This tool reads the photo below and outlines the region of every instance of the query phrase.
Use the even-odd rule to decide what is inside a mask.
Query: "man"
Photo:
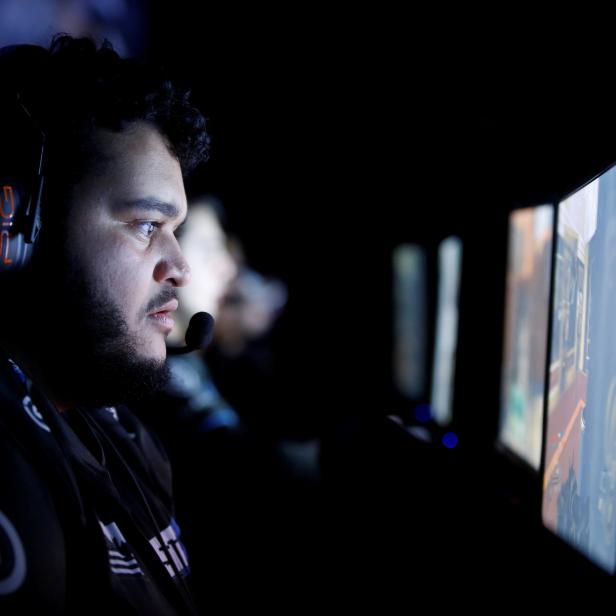
[[[46,613],[127,613],[160,614],[192,613],[193,607],[187,584],[188,560],[173,518],[169,465],[160,446],[125,407],[119,406],[165,384],[167,378],[165,338],[173,327],[173,313],[177,308],[176,289],[188,283],[191,273],[175,236],[187,212],[182,176],[207,157],[208,139],[203,118],[186,95],[154,71],[120,58],[108,44],[99,49],[90,40],[59,36],[48,50],[27,45],[0,51],[3,97],[0,108],[2,207],[2,240],[0,258],[0,613],[44,608]]]

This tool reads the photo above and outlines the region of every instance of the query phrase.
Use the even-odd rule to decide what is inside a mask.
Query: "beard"
[[[56,399],[70,406],[111,406],[123,403],[129,404],[164,388],[169,379],[170,372],[166,361],[145,357],[139,353],[140,344],[139,337],[131,332],[120,308],[104,290],[96,287],[79,267],[72,263],[64,270],[66,274],[60,288],[48,289],[54,298],[50,311],[45,310],[49,319],[42,324],[40,316],[29,322],[42,325],[29,346],[36,357],[46,387]],[[157,306],[175,296],[175,289],[169,288],[149,304]]]

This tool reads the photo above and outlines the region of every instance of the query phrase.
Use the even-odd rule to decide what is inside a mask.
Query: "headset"
[[[27,101],[21,97],[27,81],[31,84],[44,69],[48,53],[44,48],[33,45],[14,45],[0,49],[0,74],[3,79],[0,107],[0,275],[23,269],[32,258],[41,226],[41,205],[44,183],[45,133],[30,112]]]

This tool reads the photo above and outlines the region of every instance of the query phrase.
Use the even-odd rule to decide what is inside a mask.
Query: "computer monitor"
[[[542,517],[545,526],[608,572],[614,572],[616,563],[616,166],[612,168],[561,202],[558,207],[549,373],[544,462]]]
[[[394,373],[394,382],[399,392],[405,397],[415,401],[425,396],[426,366],[426,316],[427,289],[426,285],[427,271],[426,253],[424,248],[416,244],[407,243],[397,246],[393,253],[393,277],[394,329],[393,333]]]
[[[453,401],[455,370],[455,362],[458,338],[459,297],[462,261],[462,240],[454,235],[443,240],[439,246],[438,253],[438,286],[436,324],[431,393],[431,398],[430,402],[433,419],[442,426],[446,426],[451,422],[453,415]]]
[[[513,454],[538,473],[540,467],[542,441],[545,373],[548,332],[549,298],[551,274],[552,247],[554,228],[554,208],[550,204],[537,207],[520,209],[512,212],[509,218],[509,236],[507,266],[504,339],[499,424],[497,443]]]

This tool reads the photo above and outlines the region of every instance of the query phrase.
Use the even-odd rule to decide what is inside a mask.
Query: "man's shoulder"
[[[62,609],[64,598],[64,573],[66,566],[65,539],[54,501],[46,480],[28,458],[21,445],[6,430],[0,430],[0,564],[0,612],[7,613],[13,606],[38,605],[52,611]]]
[[[20,450],[30,459],[34,458],[38,449],[53,443],[52,431],[48,422],[45,418],[45,410],[34,392],[28,379],[16,363],[0,351],[0,432],[3,438],[3,449]]]

